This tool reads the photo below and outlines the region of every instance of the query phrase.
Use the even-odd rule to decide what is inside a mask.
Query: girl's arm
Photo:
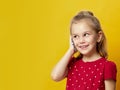
[[[116,82],[114,80],[110,79],[109,80],[105,80],[105,90],[116,90]]]
[[[55,81],[59,81],[63,79],[67,76],[68,68],[67,69],[68,64],[70,61],[70,59],[74,52],[74,49],[73,48],[69,48],[67,52],[65,54],[57,64],[54,68],[51,74],[51,78]]]
[[[59,81],[63,79],[67,76],[68,71],[68,67],[67,67],[73,54],[74,54],[74,46],[72,41],[71,40],[71,36],[70,39],[70,47],[66,53],[65,54],[60,60],[54,68],[51,74],[51,78],[55,81]]]

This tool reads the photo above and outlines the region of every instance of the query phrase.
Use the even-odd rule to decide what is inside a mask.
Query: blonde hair
[[[82,11],[80,12],[72,18],[72,19],[70,27],[70,34],[71,32],[71,28],[73,23],[78,23],[82,20],[85,20],[90,21],[90,25],[92,29],[93,27],[93,29],[96,33],[100,33],[98,32],[102,31],[102,35],[103,34],[100,42],[98,43],[97,44],[97,48],[96,46],[97,51],[100,55],[102,57],[107,58],[108,56],[106,46],[106,38],[104,34],[99,21],[94,15],[91,11]],[[81,57],[83,55],[79,54],[78,57]]]

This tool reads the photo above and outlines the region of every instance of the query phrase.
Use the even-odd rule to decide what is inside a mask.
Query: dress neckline
[[[93,63],[98,62],[104,59],[105,58],[101,57],[93,61],[85,61],[87,62],[83,61],[83,59],[80,60],[84,63]]]

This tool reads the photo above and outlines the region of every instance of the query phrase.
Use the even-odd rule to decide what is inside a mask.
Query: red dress
[[[115,63],[114,63],[111,61],[109,61],[104,58],[101,58],[97,60],[92,62],[84,62],[82,59],[78,60],[71,60],[73,61],[69,64],[68,68],[69,67],[68,73],[67,80],[66,90],[105,90],[105,85],[104,81],[107,79],[112,79],[116,81],[116,75],[117,71]]]

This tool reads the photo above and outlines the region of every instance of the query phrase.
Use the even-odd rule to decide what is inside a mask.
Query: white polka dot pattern
[[[102,61],[101,59],[97,61],[92,63],[91,62],[85,63],[81,60],[77,61],[74,65],[73,63],[73,66],[69,67],[68,77],[66,89],[69,90],[104,90],[105,86],[104,88],[104,79],[103,77],[104,73],[103,69],[104,71],[104,64],[103,59]]]

